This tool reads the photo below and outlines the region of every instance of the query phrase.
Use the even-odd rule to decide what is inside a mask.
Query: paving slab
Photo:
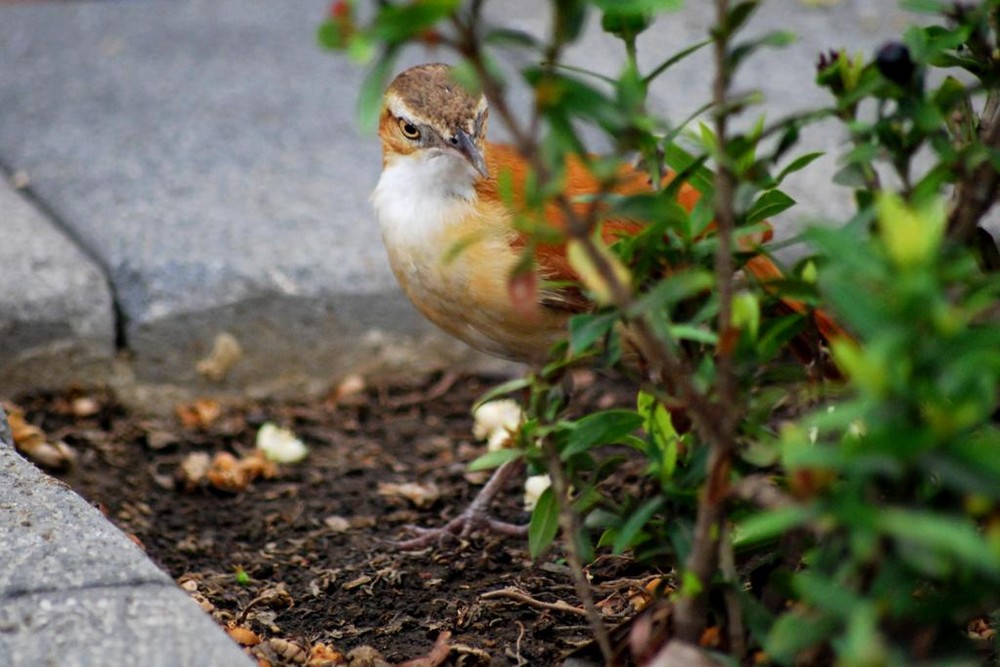
[[[31,202],[0,175],[0,278],[0,340],[0,387],[9,392],[21,387],[62,386],[72,382],[95,383],[108,378],[115,357],[113,304],[108,284],[99,266],[84,253]]]
[[[5,417],[0,409],[0,665],[15,667],[113,667],[130,665],[210,667],[251,664],[246,656],[135,544],[103,518],[99,511],[58,481],[47,476],[15,453]]]
[[[400,294],[389,271],[367,199],[380,169],[377,140],[359,133],[353,110],[363,70],[342,56],[325,53],[315,45],[315,29],[329,7],[329,0],[302,0],[292,3],[248,3],[237,0],[186,0],[175,2],[41,2],[0,4],[0,166],[28,175],[31,192],[103,270],[118,308],[120,340],[130,354],[128,368],[138,384],[263,393],[283,388],[313,389],[351,370],[428,367],[465,357],[466,350],[429,327]],[[770,118],[830,101],[813,83],[816,55],[832,47],[870,52],[913,20],[891,0],[843,0],[831,3],[771,0],[753,21],[751,30],[790,29],[800,37],[789,49],[762,51],[740,75],[737,89],[761,88]],[[792,233],[803,220],[836,219],[849,209],[850,192],[828,185],[836,164],[831,156],[787,184],[802,205],[779,223],[779,239]],[[677,121],[710,97],[710,52],[705,49],[652,87],[651,106]],[[713,20],[710,2],[689,2],[683,11],[662,17],[640,40],[640,57],[647,67],[705,35]],[[621,43],[602,33],[593,15],[583,41],[569,51],[571,61],[611,75],[619,69],[623,57]],[[509,24],[543,35],[549,19],[547,5],[533,0],[511,0],[486,7]],[[235,337],[244,354],[220,384],[195,370],[222,332]],[[837,149],[845,138],[834,124],[820,129],[802,149]],[[413,48],[399,66],[446,58],[447,54]],[[0,266],[5,284],[32,276]],[[515,89],[515,107],[527,108],[527,91]],[[526,56],[506,54],[508,65]]]
[[[221,387],[269,389],[326,378],[390,361],[429,365],[462,348],[434,332],[399,293],[384,256],[367,199],[381,166],[376,140],[357,134],[353,107],[363,72],[355,65],[320,51],[314,33],[329,4],[324,0],[290,3],[250,3],[228,0],[182,2],[100,3],[38,2],[0,6],[0,162],[28,176],[31,190],[103,266],[120,310],[122,331],[138,381],[216,388],[196,372],[196,362],[208,355],[217,336],[226,331],[240,343],[244,354]]]

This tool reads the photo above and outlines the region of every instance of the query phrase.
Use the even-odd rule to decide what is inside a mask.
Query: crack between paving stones
[[[127,318],[122,308],[117,288],[111,279],[109,268],[97,252],[87,244],[53,207],[48,204],[30,184],[24,187],[17,187],[14,182],[15,169],[4,160],[0,158],[0,176],[18,193],[22,196],[46,218],[52,223],[53,227],[90,260],[99,270],[109,291],[112,301],[112,311],[115,349],[119,352],[128,350],[128,343],[126,335],[126,324]]]
[[[175,583],[168,579],[138,579],[138,580],[113,583],[66,587],[46,587],[11,591],[0,595],[0,601],[14,601],[39,595],[70,594],[77,592],[99,591],[104,590],[111,591],[119,589],[128,589],[163,588],[182,590]]]

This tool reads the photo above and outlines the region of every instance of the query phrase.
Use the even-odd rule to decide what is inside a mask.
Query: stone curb
[[[109,523],[101,513],[60,482],[42,473],[15,452],[5,416],[0,410],[0,665],[15,667],[124,667],[138,665],[153,667],[223,667],[254,664],[237,645],[129,539]]]

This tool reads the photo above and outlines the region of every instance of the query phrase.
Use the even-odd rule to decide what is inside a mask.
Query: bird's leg
[[[419,535],[413,538],[394,543],[400,550],[410,550],[423,548],[439,542],[448,537],[464,537],[479,529],[507,536],[523,536],[527,534],[527,526],[514,524],[497,520],[489,516],[488,511],[490,504],[509,479],[523,469],[524,463],[522,459],[516,459],[505,463],[498,468],[470,504],[460,515],[439,528],[410,527]]]

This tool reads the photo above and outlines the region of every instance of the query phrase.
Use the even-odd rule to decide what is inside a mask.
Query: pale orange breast
[[[417,246],[386,243],[391,266],[403,290],[422,313],[439,327],[481,351],[516,361],[540,361],[565,330],[565,314],[542,309],[535,317],[527,318],[513,306],[507,282],[518,257],[511,246],[509,216],[502,207],[479,201],[470,205],[465,217],[441,225],[437,237]],[[461,248],[451,256],[455,248]]]

